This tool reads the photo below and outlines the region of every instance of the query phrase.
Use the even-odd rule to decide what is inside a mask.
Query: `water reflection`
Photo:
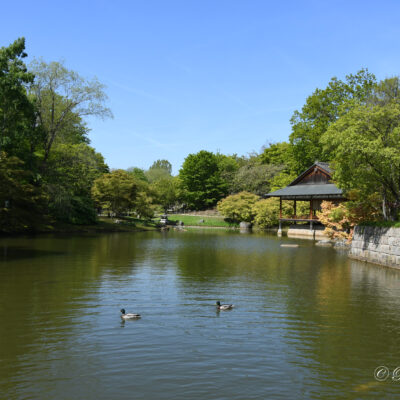
[[[132,391],[147,399],[205,399],[212,393],[218,398],[240,399],[249,398],[291,398],[318,399],[335,398],[393,398],[400,388],[393,384],[375,384],[372,374],[375,367],[383,364],[394,370],[399,362],[400,318],[397,312],[400,299],[399,271],[348,260],[346,255],[329,248],[316,247],[312,242],[280,239],[275,236],[219,231],[183,232],[95,235],[0,239],[0,398],[85,399],[132,398]],[[142,313],[142,320],[123,321],[118,312],[122,307]],[[233,310],[220,312],[214,305],[217,300],[236,304]],[[281,248],[282,241],[301,244],[298,248]]]

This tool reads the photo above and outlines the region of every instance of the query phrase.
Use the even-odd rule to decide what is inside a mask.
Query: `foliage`
[[[233,182],[239,168],[239,164],[235,156],[230,156],[224,155],[218,152],[216,155],[218,159],[218,164],[221,178],[226,184],[230,193],[235,192],[235,190]]]
[[[181,182],[181,186],[184,191],[184,198],[188,207],[198,210],[214,206],[217,202],[227,194],[229,186],[227,182],[222,179],[217,155],[203,150],[195,154],[190,154],[186,157],[179,174]]]
[[[149,170],[158,169],[165,170],[170,176],[172,172],[172,167],[171,163],[167,160],[163,159],[163,160],[158,159],[160,160],[156,160],[149,169]]]
[[[23,162],[16,157],[8,157],[5,152],[0,152],[0,159],[0,232],[15,232],[27,230],[34,230],[38,227],[47,223],[47,219],[45,214],[44,203],[45,198],[40,189],[29,183],[30,177],[30,173],[23,169]]]
[[[109,170],[101,154],[95,152],[93,148],[84,143],[71,145],[69,144],[61,144],[55,147],[48,161],[48,169],[47,173],[43,178],[44,185],[49,195],[49,207],[51,215],[59,220],[76,224],[88,224],[96,221],[96,216],[94,204],[91,195],[91,190],[94,180]]]
[[[254,222],[259,228],[263,229],[271,227],[277,225],[279,221],[279,199],[275,198],[271,198],[267,199],[263,199],[259,201],[255,204],[253,208],[254,215]]]
[[[275,226],[279,223],[280,203],[279,198],[269,198],[267,199],[263,199],[259,201],[253,206],[254,218],[254,222],[259,228],[264,229],[269,228]],[[293,207],[293,201],[282,201],[282,217],[288,217],[292,216],[294,212]],[[309,208],[306,202],[297,202],[297,215],[301,215],[306,214]]]
[[[384,218],[392,220],[398,218],[400,206],[400,105],[392,101],[384,105],[360,105],[356,106],[329,128],[323,138],[323,144],[333,155],[335,170],[334,177],[340,187],[346,190],[357,189],[365,196],[378,192],[382,199]]]
[[[177,178],[173,177],[164,177],[154,182],[151,187],[155,194],[156,199],[156,203],[161,205],[165,212],[176,204],[178,200],[178,187],[179,183]]]
[[[361,197],[359,192],[353,191],[348,194],[349,201],[338,205],[328,201],[323,201],[321,205],[321,211],[317,214],[319,219],[325,226],[325,233],[331,238],[345,239],[351,241],[353,235],[354,227],[357,225],[378,220],[381,216],[379,208],[379,197],[376,193],[369,196],[367,198]]]
[[[145,173],[146,178],[149,183],[153,183],[162,180],[171,178],[172,165],[171,164],[168,160],[156,160],[152,165]]]
[[[31,64],[31,69],[35,76],[34,82],[31,86],[31,92],[34,97],[36,106],[37,116],[44,134],[43,151],[43,161],[46,163],[54,142],[61,132],[78,120],[87,116],[97,116],[103,118],[112,116],[111,111],[104,105],[107,97],[104,91],[104,86],[97,79],[87,80],[83,78],[76,72],[68,69],[61,62],[53,62],[47,63],[41,60],[34,60]]]
[[[295,111],[291,119],[292,131],[290,137],[290,141],[295,162],[295,172],[299,174],[305,170],[316,161],[330,161],[333,154],[328,147],[323,147],[320,141],[322,136],[332,123],[334,123],[340,116],[345,114],[352,105],[353,101],[364,101],[370,96],[375,84],[375,76],[366,69],[362,69],[354,75],[347,75],[345,82],[333,77],[325,89],[316,89],[312,95],[307,98],[306,102],[301,111]]]
[[[287,142],[279,142],[277,143],[269,143],[268,147],[264,147],[259,157],[260,163],[265,164],[284,165],[289,168],[293,162],[292,149],[291,145]]]
[[[139,180],[146,182],[148,182],[148,180],[146,177],[145,172],[144,170],[137,167],[131,167],[127,169],[127,173],[128,172],[133,175],[133,176]]]
[[[137,186],[137,196],[134,207],[130,211],[134,211],[138,218],[150,219],[154,216],[156,208],[155,201],[157,195],[153,189],[148,183],[141,180],[136,180]]]
[[[217,206],[218,211],[226,218],[234,221],[241,222],[241,221],[250,222],[253,220],[254,216],[253,205],[259,200],[259,196],[248,192],[240,192],[240,193],[229,196],[219,202]]]
[[[256,162],[252,162],[242,166],[239,169],[235,175],[232,184],[232,191],[234,192],[247,191],[259,195],[263,195],[270,192],[271,188],[271,184],[275,176],[277,176],[284,168],[285,166],[269,164],[263,165]]]
[[[96,203],[101,207],[114,213],[119,216],[135,208],[138,191],[138,185],[136,179],[129,173],[123,170],[115,170],[110,173],[104,174],[95,180],[92,189],[92,196]]]
[[[34,127],[35,119],[33,105],[27,96],[26,85],[33,83],[34,75],[28,72],[23,60],[27,55],[25,52],[25,38],[20,38],[9,46],[0,48],[0,151],[6,151],[10,156],[27,157],[30,152],[31,148],[30,144],[34,141],[33,137],[36,132]]]

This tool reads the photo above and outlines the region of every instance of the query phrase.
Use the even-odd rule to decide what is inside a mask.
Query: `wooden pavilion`
[[[320,211],[322,201],[327,200],[337,203],[345,200],[342,190],[337,187],[332,181],[332,171],[328,163],[316,162],[286,187],[267,194],[266,197],[280,197],[279,233],[281,230],[281,222],[309,222],[311,231],[313,228],[313,224],[319,221],[315,211]],[[283,218],[282,213],[282,200],[294,200],[294,215]],[[310,205],[309,215],[298,216],[296,210],[296,201],[309,201]]]

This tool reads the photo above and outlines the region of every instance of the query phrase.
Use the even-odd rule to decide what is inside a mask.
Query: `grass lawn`
[[[182,214],[168,214],[168,220],[173,221],[182,221],[185,226],[194,226],[217,227],[238,227],[240,224],[236,223],[225,221],[223,217],[207,216],[194,216]],[[198,222],[201,220],[205,221],[202,223]]]

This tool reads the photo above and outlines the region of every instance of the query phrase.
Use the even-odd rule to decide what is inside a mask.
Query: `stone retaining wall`
[[[307,223],[306,225],[291,225],[288,230],[287,236],[293,238],[305,238],[313,240],[319,240],[328,239],[328,236],[324,234],[325,227],[320,225],[314,225],[312,230]]]
[[[400,269],[400,228],[358,227],[355,228],[354,234],[349,253],[349,257],[386,266]]]

